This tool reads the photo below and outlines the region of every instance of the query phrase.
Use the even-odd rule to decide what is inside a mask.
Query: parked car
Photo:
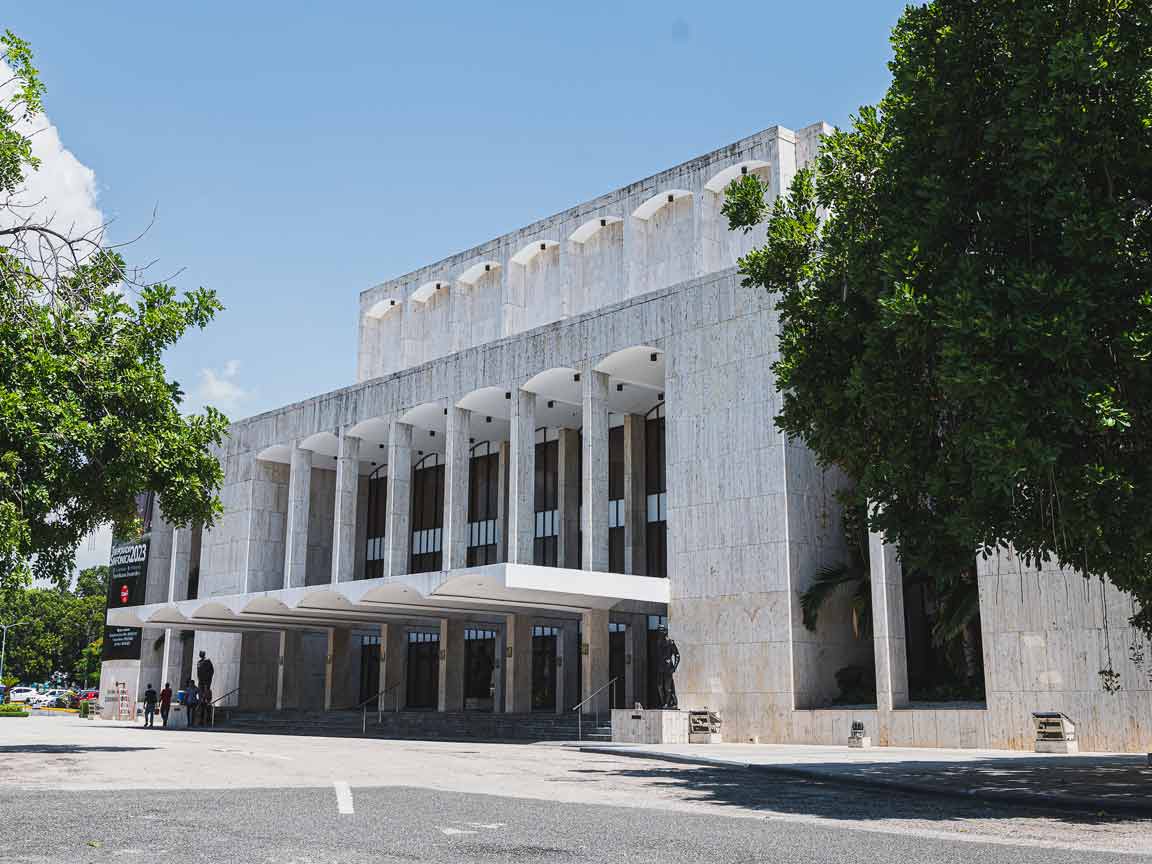
[[[68,691],[63,689],[55,688],[30,698],[28,702],[35,707],[55,707],[61,698],[67,696]]]
[[[78,692],[78,701],[82,701],[97,702],[99,699],[99,690],[95,688],[83,690]]]
[[[24,686],[17,686],[12,689],[9,697],[9,701],[14,702],[29,702],[33,696],[39,696],[35,688]]]

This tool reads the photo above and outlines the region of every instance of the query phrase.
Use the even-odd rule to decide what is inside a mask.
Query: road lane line
[[[336,792],[338,812],[343,815],[350,815],[354,813],[352,794],[348,783],[344,781],[333,781],[333,785]]]

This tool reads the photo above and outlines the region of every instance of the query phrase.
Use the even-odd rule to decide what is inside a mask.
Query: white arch
[[[607,356],[594,367],[597,371],[607,374],[616,381],[639,385],[656,390],[663,390],[665,379],[665,355],[662,350],[654,347],[640,345],[619,350]]]
[[[744,174],[756,172],[762,169],[771,167],[770,163],[762,160],[746,160],[724,168],[707,181],[704,188],[709,191],[718,194],[723,193],[731,181]]]
[[[691,191],[680,189],[672,189],[660,192],[648,199],[633,211],[633,217],[645,221],[649,219],[665,206],[676,201],[692,195]]]
[[[586,242],[601,230],[611,225],[619,223],[623,221],[621,217],[615,216],[609,216],[591,219],[585,222],[576,229],[569,237],[570,242],[578,243],[582,244]]]
[[[474,286],[486,273],[498,271],[501,267],[500,263],[493,260],[486,260],[473,264],[456,277],[458,281],[470,287]]]
[[[425,303],[438,291],[442,290],[448,286],[448,279],[428,281],[422,284],[411,294],[410,299],[416,302]]]
[[[395,298],[383,298],[372,305],[366,314],[368,318],[381,319],[395,309],[400,308],[400,302]]]
[[[299,446],[303,449],[310,450],[314,453],[334,457],[338,455],[339,442],[337,438],[333,433],[327,432],[319,432],[307,437],[301,441]]]
[[[559,247],[559,242],[554,240],[539,240],[528,244],[523,247],[512,256],[510,260],[514,263],[526,267],[539,253]]]
[[[262,461],[285,463],[290,463],[290,458],[291,448],[286,445],[279,444],[270,446],[259,452],[256,458]]]

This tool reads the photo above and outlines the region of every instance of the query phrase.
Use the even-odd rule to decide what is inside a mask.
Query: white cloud
[[[63,144],[58,130],[43,113],[31,120],[21,119],[16,122],[16,130],[31,138],[33,152],[42,162],[37,170],[28,170],[22,187],[12,200],[18,205],[15,211],[0,211],[0,224],[11,224],[17,219],[31,219],[42,224],[48,223],[56,230],[71,236],[81,235],[98,230],[105,220],[97,204],[97,187],[95,173],[77,159]],[[15,84],[8,81],[10,68],[0,62],[0,78],[7,82],[0,86],[0,100],[7,104],[15,91]]]
[[[205,368],[200,371],[200,376],[193,404],[199,403],[200,406],[211,405],[226,413],[234,412],[252,395],[240,386],[237,380],[240,363],[236,360],[228,360],[220,371],[209,368]]]

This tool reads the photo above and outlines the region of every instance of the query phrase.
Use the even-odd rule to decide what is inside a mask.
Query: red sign
[[[129,589],[127,585],[123,585],[120,590],[120,599],[122,604],[127,604],[129,597]]]

